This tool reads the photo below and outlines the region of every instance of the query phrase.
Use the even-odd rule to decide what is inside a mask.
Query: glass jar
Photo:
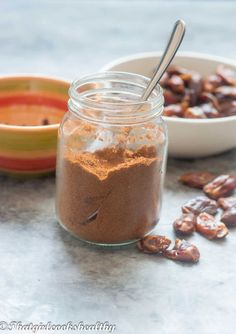
[[[167,141],[166,127],[161,117],[164,99],[160,86],[156,87],[148,101],[140,101],[141,96],[149,81],[148,78],[135,74],[119,72],[105,72],[86,77],[72,83],[69,92],[69,110],[61,124],[59,134],[56,181],[57,185],[56,206],[57,218],[61,225],[75,236],[87,242],[103,245],[120,245],[136,241],[153,231],[158,222],[160,215],[165,168]]]

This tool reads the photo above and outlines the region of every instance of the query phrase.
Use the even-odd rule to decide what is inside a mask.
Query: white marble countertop
[[[54,195],[55,181],[53,177],[27,181],[14,180],[1,176],[0,181],[0,321],[16,321],[40,323],[50,321],[54,323],[107,321],[116,325],[115,333],[128,334],[154,333],[167,334],[203,334],[234,333],[236,324],[236,231],[232,230],[226,241],[211,242],[198,235],[191,237],[191,241],[200,247],[201,259],[198,265],[182,264],[139,253],[133,246],[117,250],[92,248],[81,243],[62,230],[56,221],[54,211]],[[236,3],[232,1],[190,1],[186,2],[170,1],[39,1],[13,0],[0,2],[0,74],[20,72],[49,74],[73,79],[87,73],[96,71],[114,58],[136,52],[155,51],[163,48],[171,26],[177,17],[181,17],[187,21],[188,31],[182,50],[199,51],[236,58],[236,28],[235,21]],[[180,207],[186,199],[196,196],[199,192],[177,184],[177,177],[187,169],[208,170],[219,172],[235,172],[236,160],[236,150],[223,155],[207,159],[192,161],[169,160],[165,188],[164,205],[158,232],[174,238],[171,223],[179,214]]]

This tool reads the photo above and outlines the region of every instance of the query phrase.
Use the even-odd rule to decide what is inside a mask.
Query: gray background
[[[55,219],[54,208],[54,177],[28,181],[12,180],[2,176],[0,182],[0,321],[45,322],[63,323],[68,321],[85,322],[108,321],[117,325],[116,333],[135,333],[186,334],[190,333],[203,334],[234,333],[236,324],[236,279],[236,232],[232,230],[226,241],[210,242],[197,234],[189,239],[201,249],[201,261],[196,265],[175,263],[158,257],[141,254],[132,246],[118,250],[96,249],[78,242],[60,228]],[[186,2],[170,1],[0,1],[0,73],[42,73],[73,79],[95,71],[114,58],[136,52],[162,50],[174,20],[180,17],[186,20],[188,31],[181,50],[199,51],[236,58],[235,2],[217,1],[190,1]],[[169,160],[165,186],[164,205],[158,233],[174,237],[170,223],[179,215],[181,205],[188,199],[200,193],[178,184],[177,177],[186,170],[211,170],[218,173],[235,172],[236,150],[220,156],[196,161]]]

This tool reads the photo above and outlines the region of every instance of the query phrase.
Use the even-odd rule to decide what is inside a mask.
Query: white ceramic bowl
[[[220,153],[232,149],[236,147],[236,116],[204,120],[196,119],[189,119],[179,118],[163,117],[167,124],[169,136],[169,155],[174,157],[183,158],[193,158],[204,157]],[[133,55],[118,59],[108,64],[101,71],[106,71],[111,70],[138,73],[150,78],[161,56],[161,52],[152,52]],[[185,68],[197,71],[204,76],[214,73],[218,65],[222,64],[234,69],[236,69],[236,62],[229,59],[204,54],[185,52],[179,52],[172,64],[185,67]]]

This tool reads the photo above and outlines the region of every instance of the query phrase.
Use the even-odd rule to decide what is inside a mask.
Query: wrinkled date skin
[[[216,201],[214,200],[212,200],[204,196],[199,196],[195,198],[190,200],[182,206],[182,212],[185,213],[192,213],[195,215],[199,215],[199,214],[204,212],[209,214],[214,215],[217,213],[218,206]]]
[[[218,201],[219,206],[224,210],[226,210],[232,207],[236,207],[236,196],[230,196],[232,197],[219,198]]]
[[[186,185],[190,187],[202,189],[203,187],[213,179],[215,178],[215,175],[211,173],[207,172],[189,172],[184,174],[180,177],[179,181]]]
[[[236,226],[236,207],[230,207],[232,208],[228,208],[223,214],[221,218],[221,221],[227,225],[229,227],[231,227]]]
[[[200,214],[197,218],[196,226],[196,230],[201,234],[211,240],[214,239],[219,239],[224,238],[228,234],[228,230],[224,223],[220,222],[217,222],[213,216],[205,212]]]
[[[221,175],[213,179],[209,184],[205,185],[203,189],[206,195],[210,197],[210,198],[217,199],[221,197],[225,197],[231,194],[232,192],[236,187],[236,177],[229,175]]]
[[[149,235],[151,236],[147,236],[142,239],[138,241],[137,245],[140,251],[151,254],[157,253],[161,253],[169,247],[171,243],[171,240],[164,236],[156,235]]]
[[[198,262],[200,257],[200,253],[197,247],[188,242],[184,240],[176,239],[174,248],[170,250],[165,250],[163,253],[164,256],[170,259],[178,261],[187,262]]]
[[[195,230],[196,221],[196,217],[195,215],[191,213],[186,213],[188,214],[182,214],[182,216],[174,221],[173,226],[175,231],[179,233],[188,235],[193,233]]]

